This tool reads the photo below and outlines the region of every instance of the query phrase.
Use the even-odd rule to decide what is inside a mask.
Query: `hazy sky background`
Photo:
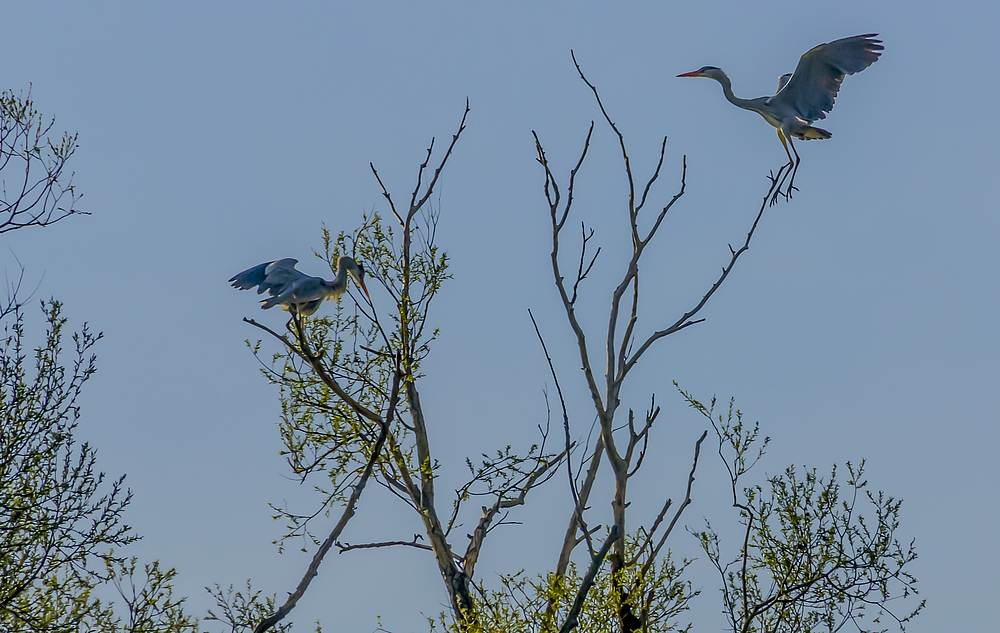
[[[421,391],[443,477],[438,489],[442,512],[462,477],[464,456],[535,441],[550,378],[526,312],[531,307],[557,358],[579,433],[593,421],[573,345],[548,269],[550,234],[531,130],[539,132],[555,172],[565,179],[598,109],[569,59],[572,48],[625,136],[639,179],[651,173],[663,134],[669,136],[667,156],[652,204],[664,204],[677,189],[682,155],[688,159],[688,187],[645,261],[641,331],[662,327],[700,299],[729,257],[727,243],[741,243],[783,152],[770,125],[726,103],[716,83],[674,76],[710,64],[726,69],[742,97],[767,95],[812,45],[877,31],[887,47],[880,62],[845,81],[834,112],[821,124],[834,138],[800,145],[799,194],[766,213],[750,250],[702,315],[709,320],[660,342],[642,361],[623,404],[643,411],[653,390],[665,408],[644,477],[636,483],[631,528],[654,517],[665,495],[680,499],[694,441],[705,427],[670,386],[673,379],[701,398],[730,397],[775,440],[757,480],[792,463],[819,467],[867,457],[870,485],[904,499],[900,538],[915,538],[920,557],[914,568],[929,606],[909,631],[985,631],[995,621],[1000,513],[995,485],[1000,338],[996,334],[999,140],[991,115],[1000,94],[991,74],[1000,11],[995,3],[836,2],[679,3],[513,2],[221,3],[3,3],[2,88],[31,91],[38,107],[81,138],[72,165],[88,216],[4,236],[3,264],[9,273],[20,259],[39,298],[58,297],[75,328],[85,321],[106,334],[98,348],[99,372],[84,392],[80,437],[98,446],[101,469],[124,474],[136,496],[127,519],[145,537],[133,553],[179,569],[179,588],[199,615],[209,604],[204,585],[254,583],[282,599],[303,573],[311,554],[277,554],[268,502],[312,507],[279,455],[277,391],[267,386],[243,340],[259,338],[244,315],[280,328],[284,314],[259,312],[253,294],[236,292],[225,281],[236,272],[271,258],[297,257],[306,273],[330,275],[310,253],[321,246],[321,226],[350,230],[372,209],[386,211],[369,160],[398,199],[408,193],[430,138],[450,139],[470,98],[469,124],[441,181],[439,243],[452,257],[452,274],[431,316],[442,333],[427,364]],[[390,631],[419,631],[448,601],[432,556],[419,550],[332,553],[292,619],[305,631],[316,618],[335,631],[371,631],[378,613]],[[579,185],[576,216],[596,228],[603,255],[581,301],[586,326],[602,332],[610,293],[628,254],[623,176],[612,132],[599,121]],[[570,509],[564,482],[558,479],[513,518],[525,522],[491,535],[476,571],[483,581],[523,567],[535,572],[553,564]],[[343,540],[409,539],[421,526],[414,514],[372,488]],[[719,462],[704,459],[686,523],[732,520]],[[702,558],[691,576],[703,592],[690,616],[697,632],[723,629],[717,580]],[[695,538],[679,531],[672,539],[676,553],[697,556]],[[373,283],[375,307],[389,309],[388,297]],[[40,333],[41,313],[32,313],[31,331]]]

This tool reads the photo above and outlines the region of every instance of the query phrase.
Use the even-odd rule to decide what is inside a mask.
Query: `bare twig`
[[[413,541],[390,541],[369,543],[357,544],[342,543],[338,541],[335,543],[338,548],[340,554],[353,550],[382,548],[396,546],[404,546],[411,547],[427,551],[434,551],[430,546],[417,542],[420,536],[415,533]],[[463,558],[457,554],[453,554],[457,562],[463,562]]]
[[[406,224],[398,212],[395,206],[390,193],[389,192],[382,181],[373,163],[370,161],[370,167],[378,183],[382,190],[383,195],[387,201],[393,214],[399,222],[402,227]]]
[[[635,551],[632,557],[628,562],[628,566],[632,566],[636,564],[646,548],[650,546],[656,531],[664,518],[666,513],[672,504],[672,498],[667,498],[664,505],[651,526],[648,531],[644,530],[645,537],[639,547]]]
[[[465,110],[462,117],[458,131],[453,136],[451,142],[426,189],[424,194],[418,202],[416,199],[420,186],[420,179],[423,171],[426,167],[430,157],[430,153],[433,146],[433,139],[428,150],[428,156],[418,172],[418,180],[411,199],[411,204],[407,219],[408,222],[412,217],[423,205],[431,195],[439,177],[453,150],[461,134],[465,128],[465,122],[470,111],[469,101],[467,98]]]
[[[585,225],[581,222],[582,243],[581,248],[580,258],[576,280],[573,285],[572,290],[571,304],[575,304],[580,283],[586,278],[592,269],[601,250],[599,246],[585,269],[584,267],[588,242],[592,239],[594,232],[592,228],[588,235]]]
[[[575,54],[571,49],[571,56],[575,66],[581,78],[592,91],[600,109],[606,121],[618,137],[622,156],[625,166],[625,170],[628,181],[629,196],[628,197],[628,204],[630,215],[635,215],[635,189],[630,162],[623,135],[611,118],[604,106],[597,89],[586,77],[581,68],[575,56]],[[633,242],[636,243],[640,242],[636,225],[633,219],[632,226],[632,234]]]
[[[692,503],[691,495],[692,487],[695,480],[695,474],[702,443],[705,439],[708,431],[706,430],[697,441],[695,447],[694,457],[687,484],[685,498],[676,511],[670,523],[656,546],[652,551],[648,559],[642,568],[639,577],[643,577],[647,574],[660,550],[664,544],[680,518],[685,508]],[[650,537],[655,530],[655,524],[653,530],[650,531]],[[669,504],[669,499],[668,504],[664,508],[664,512]]]
[[[581,504],[581,499],[576,489],[571,460],[567,458],[571,447],[571,438],[568,412],[564,398],[552,360],[531,310],[528,312],[543,350],[555,384],[563,413],[564,431],[567,457],[566,461],[570,488],[574,504],[576,521],[582,532],[591,557],[595,556],[595,551],[583,514],[584,509]]]

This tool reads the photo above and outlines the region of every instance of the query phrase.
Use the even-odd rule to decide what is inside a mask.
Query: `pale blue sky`
[[[657,200],[665,202],[675,191],[682,154],[688,157],[688,189],[644,266],[645,327],[672,320],[703,293],[728,257],[727,242],[741,241],[766,187],[765,175],[785,158],[771,126],[727,103],[713,81],[674,78],[708,63],[726,69],[742,97],[768,95],[804,50],[836,38],[878,31],[887,49],[878,64],[846,80],[833,113],[821,124],[834,138],[801,145],[797,198],[767,212],[751,248],[703,315],[709,321],[671,337],[645,357],[626,403],[641,409],[653,390],[666,408],[653,462],[635,492],[653,498],[681,495],[692,443],[703,427],[672,392],[672,379],[701,397],[731,397],[775,439],[760,476],[793,463],[819,466],[867,457],[871,484],[904,499],[902,535],[916,538],[920,558],[915,567],[928,608],[910,631],[987,630],[998,585],[996,462],[1000,337],[996,334],[999,136],[989,117],[997,100],[995,30],[1000,14],[994,2],[817,4],[784,2],[611,3],[465,2],[272,3],[3,3],[3,89],[32,89],[38,107],[81,136],[73,167],[88,217],[5,236],[3,264],[10,271],[17,255],[42,296],[62,299],[71,320],[104,331],[98,374],[85,391],[80,436],[96,444],[104,471],[124,474],[136,497],[128,519],[145,537],[134,552],[179,568],[179,586],[197,613],[208,604],[202,586],[254,580],[267,593],[291,591],[309,556],[276,553],[267,502],[307,502],[278,455],[277,394],[265,384],[243,341],[258,334],[240,320],[250,315],[280,327],[282,315],[259,312],[251,295],[228,288],[230,275],[267,259],[298,257],[309,274],[325,273],[309,253],[320,246],[320,225],[349,230],[382,199],[368,161],[398,195],[408,192],[430,137],[449,138],[470,98],[469,124],[441,183],[439,241],[452,257],[454,280],[445,288],[432,318],[443,333],[428,363],[423,392],[438,457],[474,455],[503,444],[529,444],[544,413],[542,389],[551,384],[526,311],[534,310],[562,368],[581,429],[591,418],[548,266],[549,233],[531,132],[537,130],[558,173],[566,175],[598,110],[568,57],[572,47],[628,140],[636,173],[649,174],[663,134],[671,137]],[[372,631],[377,613],[392,631],[418,631],[447,601],[431,556],[414,550],[333,555],[293,616],[303,626],[318,618],[340,631]],[[626,250],[621,173],[611,132],[599,124],[578,192],[578,213],[598,230],[603,264],[585,290],[586,322],[598,330]],[[567,517],[564,484],[555,482],[519,520],[486,544],[479,575],[551,563]],[[415,516],[377,493],[365,499],[345,541],[408,538],[420,528]],[[717,463],[704,461],[687,522],[726,513]],[[705,590],[691,616],[698,631],[722,628],[716,580],[701,560],[692,577]],[[463,475],[458,458],[443,465],[444,491]],[[680,553],[696,554],[694,539],[680,532],[672,543]],[[376,307],[390,305],[373,285]]]

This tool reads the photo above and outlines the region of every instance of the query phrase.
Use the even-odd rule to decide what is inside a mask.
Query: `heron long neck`
[[[347,283],[348,274],[347,267],[341,262],[338,266],[337,276],[332,284],[337,287],[346,289]]]
[[[732,88],[731,81],[727,75],[720,70],[717,76],[710,77],[721,83],[723,89],[724,95],[729,102],[741,108],[756,111],[752,103],[753,100],[742,99],[734,95]]]
[[[328,298],[335,299],[339,298],[346,291],[347,285],[348,271],[346,266],[341,261],[338,265],[337,277],[331,282],[325,282],[327,291]]]

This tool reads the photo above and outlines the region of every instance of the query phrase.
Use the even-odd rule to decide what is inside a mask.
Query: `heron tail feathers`
[[[827,139],[831,138],[832,134],[826,130],[820,128],[809,126],[803,126],[803,127],[793,132],[795,137],[802,140]]]
[[[279,296],[272,296],[267,299],[261,301],[261,309],[269,309],[275,306],[275,305],[279,305],[281,297]]]

